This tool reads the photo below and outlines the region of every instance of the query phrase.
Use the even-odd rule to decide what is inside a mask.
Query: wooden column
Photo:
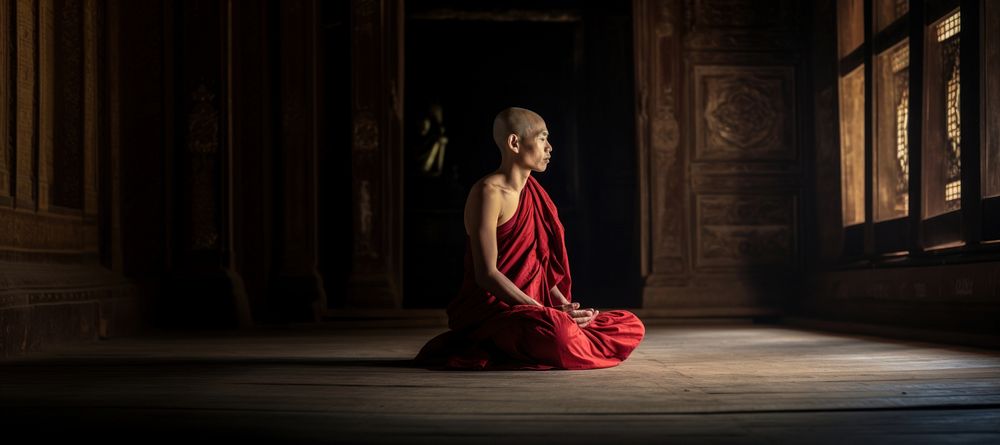
[[[9,206],[12,202],[12,177],[13,167],[12,162],[15,149],[16,122],[15,117],[16,109],[14,100],[16,96],[15,76],[16,32],[15,0],[0,0],[0,205]]]
[[[100,102],[100,68],[103,64],[100,48],[104,38],[102,30],[103,24],[101,10],[103,3],[96,0],[84,0],[83,17],[83,83],[84,87],[83,108],[83,180],[83,213],[89,217],[95,217],[98,213],[98,146],[104,142],[101,138],[103,125]]]
[[[38,188],[37,203],[39,210],[48,210],[51,204],[50,186],[54,177],[53,166],[54,127],[56,123],[55,102],[55,54],[56,50],[55,19],[53,0],[39,0],[38,25],[38,127],[37,178]]]
[[[681,2],[677,0],[635,0],[634,5],[634,34],[636,66],[637,111],[637,144],[639,152],[639,166],[642,272],[646,282],[646,292],[661,286],[686,284],[688,267],[685,238],[687,205],[685,183],[685,155],[680,149],[681,131],[677,116],[678,94],[682,58],[680,41],[681,17]]]
[[[171,238],[171,294],[167,302],[169,323],[217,326],[222,325],[243,326],[251,324],[250,312],[242,280],[232,262],[231,154],[231,97],[229,90],[232,74],[228,69],[231,62],[230,18],[232,4],[231,0],[201,0],[168,5],[167,9],[176,8],[178,22],[167,25],[177,55],[168,66],[168,72],[175,71],[176,84],[168,83],[167,91],[172,97],[173,130],[177,137],[172,148],[172,205],[174,217]]]
[[[34,210],[36,194],[35,188],[37,176],[34,164],[36,160],[38,144],[36,128],[38,120],[38,87],[36,81],[36,72],[38,64],[38,33],[37,28],[38,0],[17,1],[16,7],[17,47],[16,134],[16,157],[15,206]]]
[[[352,209],[354,233],[353,260],[347,304],[353,307],[400,308],[402,300],[402,265],[401,242],[402,214],[401,137],[403,101],[403,4],[401,0],[352,0],[352,134],[351,161],[353,166],[352,191]]]
[[[294,0],[281,2],[280,15],[280,141],[279,200],[282,211],[276,221],[278,237],[276,241],[277,267],[271,294],[271,306],[284,319],[312,321],[319,320],[326,306],[326,296],[318,270],[317,217],[317,173],[316,166],[317,132],[317,43],[318,6],[316,0]]]

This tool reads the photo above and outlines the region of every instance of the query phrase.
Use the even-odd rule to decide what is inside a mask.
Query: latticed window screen
[[[960,62],[959,47],[960,25],[960,12],[956,12],[941,23],[937,25],[937,40],[941,43],[942,55],[942,73],[946,77],[945,96],[947,147],[947,167],[945,191],[945,199],[947,210],[954,210],[960,207],[961,174],[960,163]]]
[[[909,115],[909,40],[904,41],[878,55],[876,61],[875,79],[876,85],[875,133],[876,167],[875,177],[876,205],[876,221],[905,217],[908,213],[909,179],[908,133]]]
[[[896,123],[895,133],[896,137],[895,149],[897,166],[895,187],[898,198],[896,211],[903,216],[908,213],[908,183],[909,161],[908,153],[909,85],[908,67],[909,63],[909,49],[908,45],[892,54],[893,90],[897,98],[895,107]]]
[[[960,11],[955,10],[928,26],[925,52],[924,97],[927,102],[922,106],[924,115],[923,162],[924,217],[928,218],[961,208],[961,153],[960,52],[961,18]]]

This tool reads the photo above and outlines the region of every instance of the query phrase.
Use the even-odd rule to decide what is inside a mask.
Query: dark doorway
[[[567,232],[567,243],[577,300],[588,306],[631,307],[639,305],[639,281],[631,41],[631,21],[627,3],[592,7],[564,8],[564,2],[533,2],[528,9],[493,9],[486,3],[448,5],[431,2],[408,3],[405,43],[404,226],[404,306],[411,308],[444,307],[457,291],[462,280],[465,236],[462,213],[469,186],[498,166],[500,157],[491,135],[493,116],[508,105],[533,109],[545,118],[554,150],[554,162],[545,173],[536,176],[554,199]],[[448,138],[442,156],[431,148],[442,134]],[[440,106],[440,125],[432,110]]]

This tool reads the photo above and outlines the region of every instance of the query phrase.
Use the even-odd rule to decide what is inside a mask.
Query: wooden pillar
[[[14,82],[15,76],[16,31],[15,0],[0,0],[0,205],[9,206],[12,202],[13,155],[16,148],[15,141],[16,127],[15,86]]]
[[[317,172],[316,168],[318,100],[317,87],[317,25],[319,20],[318,5],[315,0],[293,0],[280,3],[280,135],[279,202],[282,210],[276,221],[278,238],[276,242],[277,267],[271,290],[271,307],[282,318],[292,320],[318,321],[326,307],[326,296],[318,270],[317,201]]]
[[[53,0],[39,0],[38,33],[38,132],[37,175],[38,188],[37,203],[39,210],[48,210],[51,204],[50,186],[54,177],[53,166],[54,127],[56,122],[55,103],[55,46],[56,42],[54,9]]]
[[[38,64],[38,35],[37,28],[38,0],[17,1],[16,7],[17,47],[16,133],[16,161],[15,206],[34,210],[36,193],[35,188],[37,176],[35,166],[38,144],[36,128],[38,121],[38,87],[36,81],[36,72]]]
[[[677,0],[635,0],[633,4],[636,67],[637,111],[637,143],[639,154],[639,167],[642,271],[646,284],[645,294],[658,287],[684,284],[687,276],[687,246],[684,242],[686,206],[684,154],[680,149],[681,132],[677,114],[681,58],[680,34],[682,13],[681,2]]]
[[[98,213],[98,146],[104,142],[101,138],[102,118],[101,120],[100,94],[101,88],[99,84],[101,60],[100,44],[103,40],[102,30],[104,23],[100,20],[102,3],[97,0],[84,0],[83,17],[83,83],[84,87],[83,120],[83,147],[84,153],[83,164],[83,214],[88,217],[95,217]]]
[[[172,147],[172,198],[170,202],[175,216],[171,236],[171,291],[167,301],[168,324],[223,326],[245,326],[252,322],[241,276],[235,271],[232,257],[231,154],[232,150],[230,82],[231,45],[230,34],[232,0],[201,0],[173,4],[166,9],[176,8],[177,23],[167,24],[177,56],[169,63],[166,70],[176,72],[176,85],[167,80],[168,106],[172,107],[173,131],[177,136]]]
[[[351,13],[352,77],[352,135],[351,160],[353,168],[352,189],[352,209],[354,233],[352,270],[347,305],[354,307],[400,308],[402,301],[402,264],[401,243],[402,213],[401,134],[403,106],[403,0],[353,0]]]

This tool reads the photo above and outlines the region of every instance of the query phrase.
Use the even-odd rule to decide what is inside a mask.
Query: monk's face
[[[545,125],[544,121],[539,117],[535,124],[531,126],[526,138],[520,143],[519,158],[522,164],[534,171],[539,172],[544,172],[550,162],[552,147],[548,140],[549,133]]]

